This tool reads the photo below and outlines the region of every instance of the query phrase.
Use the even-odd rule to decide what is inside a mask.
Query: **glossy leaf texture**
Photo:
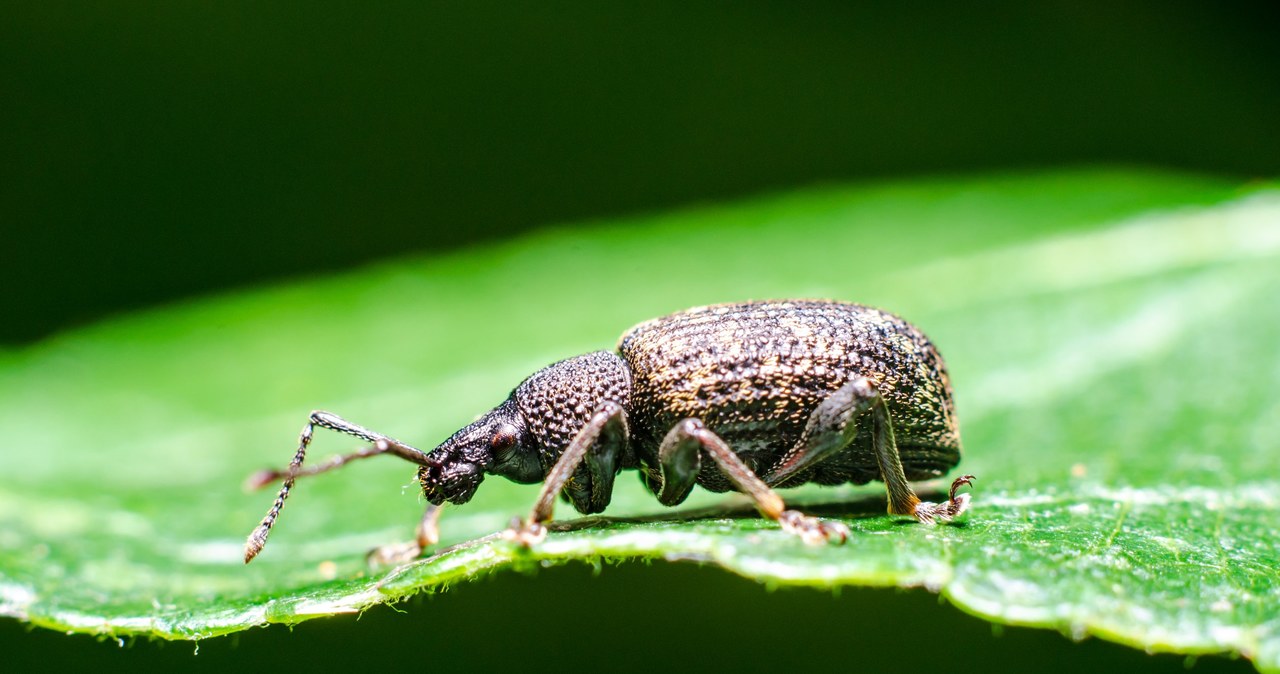
[[[1155,171],[1083,170],[829,187],[561,229],[439,256],[407,258],[349,274],[194,301],[81,329],[0,357],[0,613],[58,630],[192,640],[368,607],[499,570],[570,561],[686,560],[725,568],[770,585],[924,586],[969,612],[1003,623],[1049,627],[1159,651],[1242,653],[1267,672],[1280,669],[1280,189]],[[634,322],[693,305],[765,297],[831,297],[878,305],[907,317],[935,339],[951,367],[965,444],[962,471],[978,475],[971,514],[958,524],[928,528],[885,515],[882,487],[808,488],[787,494],[793,502],[852,527],[847,545],[809,547],[755,516],[741,498],[698,492],[683,509],[665,510],[624,474],[605,518],[578,519],[566,505],[548,539],[527,552],[493,534],[529,508],[537,489],[490,478],[472,503],[445,511],[438,554],[395,569],[369,568],[363,556],[373,546],[409,538],[422,506],[408,463],[380,458],[299,482],[263,555],[245,567],[242,543],[273,497],[241,488],[249,473],[287,463],[308,410],[319,407],[426,448],[501,400],[525,376],[555,359],[609,346]],[[356,448],[350,438],[319,432],[309,462]]]

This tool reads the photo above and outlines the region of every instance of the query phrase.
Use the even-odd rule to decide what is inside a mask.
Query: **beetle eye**
[[[491,448],[496,452],[504,452],[513,448],[517,444],[516,429],[508,424],[502,424],[496,431],[491,439]]]

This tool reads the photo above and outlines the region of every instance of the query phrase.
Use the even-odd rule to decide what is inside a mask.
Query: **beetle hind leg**
[[[811,416],[799,441],[782,458],[764,478],[767,483],[776,485],[838,453],[852,443],[858,432],[860,418],[870,422],[872,449],[888,494],[888,510],[891,514],[912,516],[922,524],[931,524],[952,519],[968,509],[970,498],[968,494],[956,495],[957,488],[972,483],[974,476],[964,475],[953,482],[948,501],[940,504],[920,501],[907,481],[894,437],[892,422],[884,400],[874,383],[864,377],[857,377],[838,389],[820,403]]]
[[[972,481],[977,478],[972,475],[963,475],[954,480],[949,490],[948,501],[938,504],[923,502],[918,503],[913,514],[922,523],[931,524],[937,521],[950,521],[968,509],[971,498],[968,493],[956,495],[957,490],[962,486],[972,485]]]
[[[826,521],[791,510],[787,510],[781,497],[753,472],[749,466],[718,436],[697,419],[690,418],[680,422],[668,432],[659,449],[660,472],[646,481],[663,505],[674,505],[684,501],[696,480],[703,452],[710,456],[735,487],[752,498],[762,515],[779,523],[784,530],[797,535],[808,544],[819,544],[828,542],[843,543],[849,536],[849,529],[841,523]]]

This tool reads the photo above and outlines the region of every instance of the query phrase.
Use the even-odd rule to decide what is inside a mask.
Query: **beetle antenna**
[[[244,560],[247,565],[265,546],[270,530],[274,524],[295,482],[296,478],[305,458],[306,450],[311,440],[316,416],[314,412],[300,434],[298,448],[288,467],[285,480],[272,506],[261,522],[249,536],[246,542]]]
[[[373,431],[349,422],[331,413],[320,411],[313,411],[300,434],[298,449],[285,471],[268,470],[252,475],[246,485],[257,489],[283,476],[284,482],[272,506],[258,526],[248,537],[245,548],[245,564],[249,563],[264,548],[269,534],[297,478],[306,475],[312,475],[338,468],[353,460],[389,453],[420,465],[435,465],[425,452]],[[372,447],[347,455],[339,456],[313,468],[303,470],[302,465],[316,425],[363,439],[373,443]]]

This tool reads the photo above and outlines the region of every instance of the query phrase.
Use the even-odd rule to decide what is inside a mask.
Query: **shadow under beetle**
[[[527,546],[543,539],[558,493],[583,514],[600,513],[609,504],[615,476],[624,469],[635,470],[660,503],[671,507],[684,501],[696,483],[716,493],[735,489],[750,496],[760,513],[810,543],[846,540],[848,527],[786,509],[775,489],[806,484],[864,484],[876,478],[886,483],[889,513],[912,516],[926,524],[955,517],[968,507],[969,494],[955,495],[973,476],[956,478],[944,504],[920,502],[907,482],[941,476],[960,462],[960,439],[948,374],[937,350],[918,329],[892,314],[857,304],[813,300],[752,302],[698,307],[638,324],[622,335],[616,352],[599,351],[556,362],[529,376],[500,404],[428,453],[320,410],[312,413],[287,470],[256,473],[249,482],[257,488],[284,479],[276,500],[245,546],[246,563],[261,551],[296,478],[329,471],[357,459],[389,453],[419,465],[417,478],[429,503],[412,544],[373,552],[384,562],[415,557],[438,540],[436,522],[443,503],[466,504],[488,473],[543,486],[527,520],[513,520],[507,536]],[[302,466],[315,426],[362,438],[372,446],[306,469]]]

